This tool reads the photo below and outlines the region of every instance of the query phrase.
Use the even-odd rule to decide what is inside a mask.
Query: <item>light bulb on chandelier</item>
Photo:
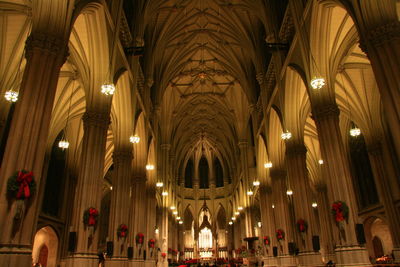
[[[248,192],[247,190],[247,195],[250,196],[252,196],[254,194],[253,191],[249,190]]]
[[[351,129],[350,130],[350,134],[352,137],[356,137],[360,135],[361,133],[361,132],[360,128],[356,127],[355,127]]]
[[[260,185],[260,181],[256,180],[257,181],[253,181],[253,186],[259,186]]]
[[[160,187],[159,188],[163,187],[163,182],[157,182],[156,185],[156,187]]]
[[[244,207],[240,206],[238,208],[239,211],[243,210],[243,208]]]
[[[5,99],[10,102],[17,102],[19,93],[18,92],[11,89],[11,90],[6,91],[5,94]]]
[[[288,131],[285,132],[281,134],[281,138],[284,140],[289,140],[292,136],[292,134]]]
[[[130,142],[134,144],[136,144],[140,142],[140,137],[137,135],[133,135],[135,136],[130,136]]]
[[[109,95],[113,95],[115,91],[115,85],[112,83],[104,83],[101,87],[101,93],[102,93],[107,96]]]
[[[61,139],[63,140],[60,140],[58,144],[59,148],[63,149],[67,149],[69,146],[69,142],[65,139]]]
[[[290,190],[287,190],[286,194],[289,196],[293,195],[293,191],[289,189]]]
[[[154,165],[150,164],[147,164],[146,166],[146,170],[154,170]]]
[[[272,162],[268,162],[264,163],[264,168],[272,168],[273,165]]]
[[[324,78],[320,77],[314,77],[311,81],[310,83],[312,88],[316,90],[320,89],[325,86],[326,83]]]

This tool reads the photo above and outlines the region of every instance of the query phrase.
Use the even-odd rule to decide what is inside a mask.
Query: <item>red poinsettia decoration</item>
[[[342,201],[337,201],[332,204],[332,213],[336,222],[336,223],[340,223],[346,220],[347,221],[348,221],[349,211],[349,209],[346,203]]]
[[[297,228],[300,233],[306,233],[308,228],[308,223],[303,219],[299,219],[297,222]]]
[[[155,246],[155,240],[153,239],[149,239],[148,243],[148,247],[150,248],[154,248]]]
[[[137,234],[135,240],[136,238],[136,244],[143,244],[144,240],[144,235],[143,233],[139,233]]]
[[[127,225],[123,224],[122,224],[118,227],[117,232],[117,236],[120,238],[126,238],[128,233],[128,229]]]
[[[265,236],[263,237],[264,243],[264,245],[269,246],[270,244],[270,237],[269,236]]]
[[[17,199],[18,200],[29,199],[35,192],[36,188],[36,184],[34,178],[33,173],[34,172],[23,170],[15,172],[8,180],[7,183],[7,192],[9,196]]]
[[[162,255],[161,256],[164,258],[168,255],[164,252],[160,254]]]
[[[278,241],[284,240],[285,238],[285,232],[281,229],[277,229],[276,232],[276,237]]]
[[[85,210],[83,218],[83,223],[84,221],[85,226],[96,226],[97,224],[97,219],[99,215],[99,213],[97,209],[92,207],[88,208],[90,209]]]

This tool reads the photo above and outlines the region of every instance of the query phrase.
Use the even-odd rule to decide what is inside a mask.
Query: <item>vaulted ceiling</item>
[[[256,79],[256,74],[264,71],[267,65],[265,43],[267,25],[271,23],[266,16],[271,10],[272,1],[182,0],[154,1],[142,1],[143,10],[136,12],[136,21],[143,20],[145,25],[136,27],[136,39],[143,35],[145,50],[143,65],[145,79],[151,80],[151,97],[153,104],[160,107],[160,142],[172,144],[171,151],[176,157],[179,166],[183,166],[189,157],[198,158],[202,156],[217,156],[225,166],[232,167],[236,159],[238,141],[249,138],[246,130],[250,117],[250,109],[257,101],[260,89]]]

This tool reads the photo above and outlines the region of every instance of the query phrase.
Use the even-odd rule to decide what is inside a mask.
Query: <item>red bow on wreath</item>
[[[136,236],[136,243],[139,244],[143,244],[144,240],[144,234],[142,233],[138,233]]]
[[[96,225],[97,221],[98,211],[94,208],[89,208],[89,212],[88,225],[91,226],[92,226]]]
[[[148,242],[148,247],[150,248],[154,248],[155,246],[155,240],[154,239],[150,239]]]
[[[266,245],[270,245],[270,240],[269,236],[265,236],[263,237],[264,241],[265,246]]]
[[[126,237],[128,232],[128,228],[125,224],[121,224],[118,229],[117,231],[118,237],[122,238]]]
[[[17,181],[19,185],[19,189],[17,193],[16,198],[19,199],[29,198],[31,194],[30,191],[30,183],[32,182],[33,178],[33,172],[23,173],[21,170],[18,174]]]
[[[340,223],[346,220],[347,222],[349,214],[349,209],[345,202],[341,201],[337,201],[332,204],[332,212],[337,223]]]
[[[281,229],[277,229],[276,232],[276,236],[278,240],[279,241],[284,239],[285,237],[285,232]]]
[[[307,231],[308,227],[308,226],[307,222],[303,219],[299,219],[297,222],[298,230],[301,233],[305,233]]]

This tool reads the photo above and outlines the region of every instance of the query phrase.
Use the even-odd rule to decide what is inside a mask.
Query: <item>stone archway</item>
[[[372,239],[373,250],[374,248],[374,253],[376,258],[381,257],[385,254],[384,253],[382,242],[380,238],[376,236]]]
[[[393,248],[393,244],[389,228],[387,222],[380,218],[375,217],[371,217],[364,221],[365,236],[367,243],[366,245],[369,252],[369,254],[372,258],[376,258],[385,255],[391,255]]]
[[[38,230],[35,235],[32,253],[32,262],[35,263],[39,262],[43,267],[56,267],[57,261],[57,253],[59,240],[57,235],[53,228],[49,226],[47,226]]]

